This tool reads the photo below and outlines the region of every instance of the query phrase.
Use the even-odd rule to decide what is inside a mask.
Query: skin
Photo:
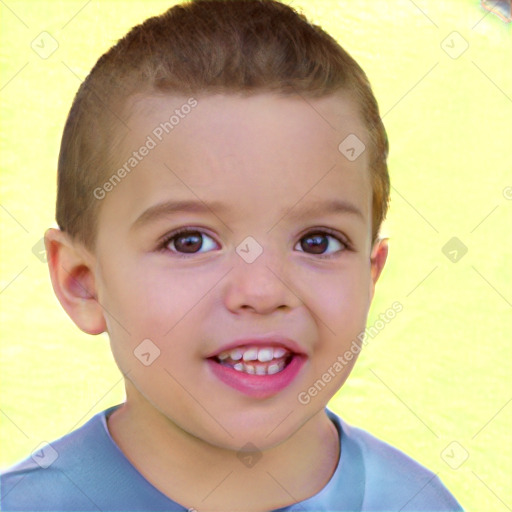
[[[371,190],[367,150],[351,163],[337,147],[352,132],[368,146],[367,133],[353,101],[342,95],[306,101],[299,97],[261,94],[245,98],[235,95],[197,96],[198,105],[101,201],[96,251],[90,252],[57,229],[48,229],[45,239],[53,288],[64,309],[80,329],[92,335],[108,331],[114,358],[125,375],[127,402],[108,418],[108,426],[114,440],[142,475],[169,498],[199,511],[228,510],[264,511],[282,507],[315,495],[327,484],[337,466],[339,455],[338,437],[323,408],[348,377],[356,357],[306,405],[298,402],[298,394],[308,389],[350,346],[364,328],[376,283],[387,258],[387,240],[371,240]],[[266,399],[251,398],[223,384],[209,370],[204,357],[237,339],[274,333],[294,339],[309,358],[290,386]],[[129,131],[115,152],[119,167],[175,109],[186,103],[187,98],[172,96],[136,96],[127,107]],[[137,218],[152,205],[173,199],[223,203],[225,210],[168,214],[151,223],[132,227]],[[341,198],[361,213],[327,213],[321,208],[300,218],[293,216],[315,202]],[[183,237],[160,245],[163,236],[185,226],[204,233],[191,253],[184,249]],[[263,248],[263,253],[250,265],[237,254],[236,247],[249,235]],[[160,356],[146,367],[133,354],[143,339],[149,339],[160,349]],[[235,455],[249,441],[264,455],[253,467],[246,467]],[[324,235],[320,252],[302,243],[322,228],[331,228],[336,236]]]

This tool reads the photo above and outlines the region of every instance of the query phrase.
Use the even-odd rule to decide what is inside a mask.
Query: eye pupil
[[[211,252],[213,242],[209,241],[210,237],[200,231],[185,230],[180,233],[175,234],[167,239],[162,246],[174,253],[193,254],[207,252]],[[328,253],[331,240],[340,247],[335,253],[343,252],[348,247],[345,243],[340,241],[336,236],[319,231],[302,237],[300,241],[301,248],[305,253],[314,254],[327,257],[327,251]]]
[[[302,250],[310,250],[312,249],[315,254],[321,254],[327,250],[328,245],[328,241],[326,235],[312,235],[305,237],[301,243]]]
[[[178,251],[189,252],[193,253],[200,249],[202,244],[202,235],[197,232],[180,235],[176,238],[174,243],[175,247]],[[182,244],[181,241],[186,241]]]

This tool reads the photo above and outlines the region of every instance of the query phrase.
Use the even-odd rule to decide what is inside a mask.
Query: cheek
[[[369,266],[361,262],[356,261],[335,272],[310,274],[304,273],[301,286],[307,306],[314,309],[317,314],[330,330],[338,334],[353,330],[356,326],[361,328],[361,322],[365,321],[369,303],[369,287],[370,273]]]
[[[135,367],[137,375],[142,370],[134,355],[142,351],[141,344],[146,343],[150,353],[158,353],[158,358],[150,366],[155,373],[159,367],[177,369],[186,368],[195,357],[199,363],[201,347],[194,338],[196,332],[204,317],[205,298],[218,280],[218,274],[200,272],[196,269],[188,268],[173,269],[148,263],[135,265],[131,268],[125,263],[118,272],[113,272],[104,283],[104,305],[113,354],[119,366],[126,372]]]
[[[117,364],[124,373],[130,375],[130,379],[140,391],[149,390],[155,397],[162,393],[167,393],[171,390],[179,394],[180,389],[169,376],[168,371],[180,381],[186,380],[186,373],[182,375],[181,370],[190,372],[190,362],[197,357],[198,363],[197,345],[193,344],[194,328],[198,322],[196,306],[204,295],[204,291],[201,286],[194,286],[189,277],[179,276],[174,271],[156,275],[146,272],[140,272],[130,279],[128,275],[120,273],[108,282],[108,290],[105,295],[105,307],[112,352]]]
[[[184,323],[189,323],[197,314],[199,306],[212,290],[219,278],[219,272],[202,270],[195,268],[156,268],[152,273],[147,272],[139,277],[137,288],[137,310],[131,313],[137,315],[137,329],[149,328],[163,335],[178,328]]]
[[[338,357],[349,351],[353,352],[349,360],[343,361],[342,368],[333,369],[336,376],[330,387],[334,393],[336,386],[340,386],[347,377],[356,361],[359,351],[356,347],[361,344],[358,336],[364,331],[369,305],[368,283],[370,279],[370,271],[362,261],[356,265],[352,265],[318,283],[315,306],[319,333],[318,341],[314,351],[315,356],[312,362],[313,374],[319,376],[336,363]]]
[[[129,332],[141,336],[157,335],[161,336],[172,328],[183,317],[198,304],[211,287],[215,280],[192,269],[179,269],[166,267],[164,262],[160,261],[156,264],[153,258],[141,259],[132,261],[116,261],[114,265],[102,268],[102,281],[101,292],[98,297],[112,323],[115,318],[124,325]]]
[[[332,276],[324,282],[316,295],[317,299],[315,307],[318,314],[317,322],[319,335],[313,351],[313,356],[310,363],[310,379],[302,394],[298,396],[299,403],[304,404],[309,403],[314,411],[326,405],[347,379],[355,364],[361,349],[361,342],[360,335],[364,330],[369,305],[368,284],[370,278],[368,269],[362,264],[358,266],[353,266]]]

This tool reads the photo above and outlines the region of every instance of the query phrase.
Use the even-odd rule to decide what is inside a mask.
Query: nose
[[[281,258],[271,256],[269,251],[264,251],[255,261],[249,263],[235,253],[234,269],[229,273],[224,299],[227,309],[234,313],[239,313],[247,311],[263,315],[272,313],[277,310],[291,310],[301,305],[302,303],[292,281],[285,270],[285,265]]]

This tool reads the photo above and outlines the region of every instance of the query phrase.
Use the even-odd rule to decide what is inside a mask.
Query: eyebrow
[[[341,199],[333,199],[331,200],[321,200],[310,203],[304,208],[295,207],[301,204],[299,203],[283,214],[283,217],[288,217],[295,220],[300,220],[309,216],[323,214],[349,214],[358,217],[364,221],[365,217],[362,211],[352,203]]]
[[[130,229],[136,229],[142,226],[163,218],[180,213],[222,213],[226,211],[226,207],[222,203],[216,202],[212,202],[207,205],[206,203],[200,201],[188,200],[176,200],[178,201],[169,200],[155,205],[147,209],[135,220]]]
[[[182,213],[223,214],[229,209],[225,204],[218,202],[211,202],[207,204],[201,201],[189,200],[169,200],[150,207],[143,212],[134,222],[131,227],[131,231],[163,218]],[[287,217],[293,220],[301,220],[309,216],[322,214],[349,214],[358,217],[364,221],[365,217],[360,209],[353,204],[347,201],[338,199],[323,201],[316,201],[309,204],[303,208],[298,208],[299,203],[286,211],[282,210],[280,219]]]

